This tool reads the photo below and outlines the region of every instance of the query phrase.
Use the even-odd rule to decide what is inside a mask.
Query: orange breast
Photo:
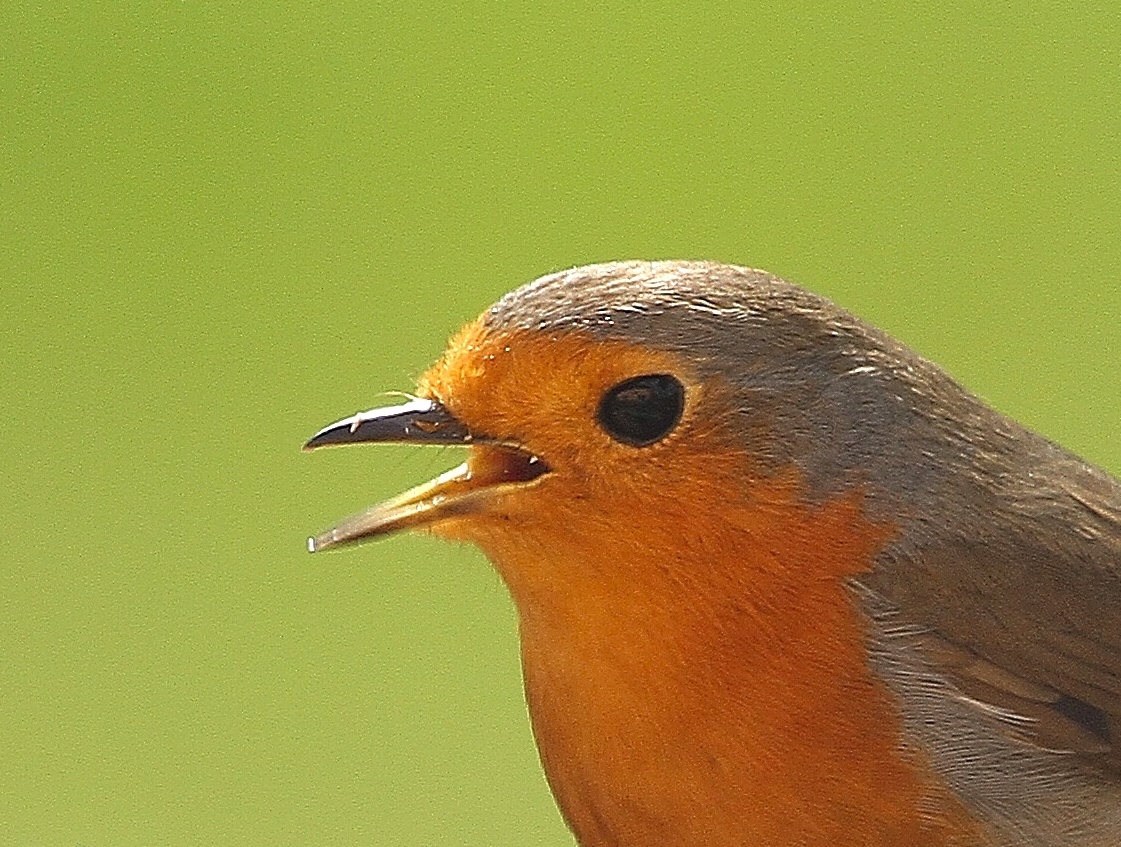
[[[687,529],[666,516],[620,509],[603,522],[625,531],[601,534],[592,543],[557,519],[552,535],[538,535],[532,547],[504,534],[482,544],[510,584],[519,607],[527,694],[542,759],[555,792],[582,845],[823,845],[915,847],[983,844],[978,829],[915,755],[904,753],[894,701],[867,667],[864,624],[842,580],[865,570],[888,533],[863,521],[856,496],[814,510],[798,503],[791,480],[757,484],[750,505],[721,502],[719,519],[706,520],[701,510]],[[523,578],[544,568],[564,569],[563,600],[552,593],[550,579]],[[714,480],[707,479],[688,503],[712,502]],[[646,579],[635,583],[632,567],[642,569]]]

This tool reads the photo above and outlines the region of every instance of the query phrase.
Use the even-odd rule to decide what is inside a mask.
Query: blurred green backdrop
[[[388,448],[300,454],[301,440],[332,419],[379,403],[378,391],[408,388],[453,330],[506,290],[550,270],[610,258],[701,257],[766,267],[828,295],[901,336],[1004,410],[1116,472],[1121,468],[1121,7],[1115,2],[917,4],[844,0],[799,8],[786,3],[315,3],[311,4],[11,3],[0,9],[0,281],[3,285],[0,621],[0,843],[26,845],[571,845],[540,774],[522,702],[513,615],[501,584],[477,552],[409,536],[314,559],[304,552],[305,535],[456,462],[453,453]]]

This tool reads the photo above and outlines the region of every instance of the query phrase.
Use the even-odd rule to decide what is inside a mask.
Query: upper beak
[[[360,443],[411,443],[457,445],[478,444],[467,462],[426,483],[365,511],[308,540],[308,550],[312,552],[410,527],[428,525],[447,518],[467,515],[484,509],[497,493],[528,484],[549,470],[544,461],[521,448],[473,433],[440,403],[417,397],[405,404],[362,412],[325,427],[304,445],[305,451],[324,446]]]
[[[304,450],[311,450],[323,446],[358,443],[383,442],[466,444],[473,440],[472,434],[440,404],[424,398],[415,398],[404,404],[361,412],[325,427],[305,443]]]

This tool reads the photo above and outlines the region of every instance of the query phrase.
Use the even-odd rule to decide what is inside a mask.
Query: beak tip
[[[308,537],[307,542],[307,549],[309,553],[315,553],[318,549],[315,537]]]
[[[301,448],[303,452],[310,452],[325,445],[333,443],[330,437],[337,434],[339,428],[337,424],[321,430],[305,441]]]

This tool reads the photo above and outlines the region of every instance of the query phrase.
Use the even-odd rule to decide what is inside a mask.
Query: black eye
[[[608,435],[620,442],[633,446],[645,446],[660,440],[670,432],[680,420],[684,406],[684,387],[675,377],[665,374],[642,375],[623,381],[607,391],[600,403],[596,418]]]

